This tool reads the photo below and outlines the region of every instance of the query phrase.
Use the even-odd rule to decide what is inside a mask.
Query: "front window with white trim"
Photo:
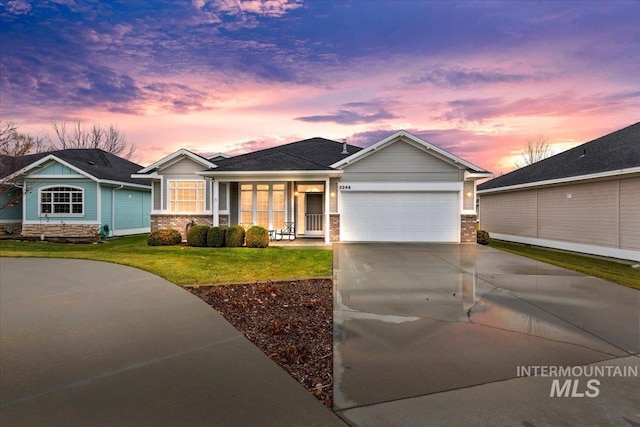
[[[63,216],[84,216],[84,191],[82,188],[61,186],[59,187],[48,187],[40,189],[40,215]]]
[[[270,184],[266,183],[264,184],[240,184],[240,212],[239,223],[245,225],[259,225],[268,229],[284,228],[286,204],[285,199],[285,184],[276,183]]]
[[[204,213],[205,193],[205,185],[204,181],[169,181],[169,193],[168,197],[169,205],[169,211],[172,213]]]

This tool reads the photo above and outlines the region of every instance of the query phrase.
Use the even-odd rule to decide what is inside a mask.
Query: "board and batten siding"
[[[579,243],[613,247],[618,247],[618,181],[600,182],[539,189],[538,194],[538,238],[554,240],[562,240]]]
[[[64,165],[57,162],[53,162],[47,166],[35,172],[31,173],[31,176],[77,176],[81,174]]]
[[[492,234],[538,239],[542,242],[566,242],[583,245],[636,251],[640,250],[640,177],[561,185],[550,187],[480,195],[480,228]]]
[[[22,220],[22,192],[21,188],[13,187],[3,187],[0,192],[0,222],[13,222]],[[11,202],[18,202],[11,206],[5,206]]]
[[[150,212],[151,194],[147,192],[124,188],[118,189],[114,192],[115,198],[114,197],[115,221],[112,228],[117,231],[124,231],[132,229],[136,230],[150,228]]]
[[[640,177],[620,179],[620,248],[640,251]]]
[[[530,237],[537,237],[537,190],[529,190],[525,191],[493,194],[480,196],[480,218],[481,228],[487,231],[504,234],[525,236]]]
[[[377,151],[350,165],[345,165],[342,182],[456,182],[463,181],[463,172],[454,166],[428,153],[402,141],[398,141]]]

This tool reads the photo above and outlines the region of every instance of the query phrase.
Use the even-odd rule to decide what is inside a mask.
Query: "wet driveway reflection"
[[[515,378],[518,366],[543,365],[581,365],[640,352],[639,329],[640,292],[562,269],[478,245],[431,244],[336,244],[334,250],[334,406],[338,410]]]

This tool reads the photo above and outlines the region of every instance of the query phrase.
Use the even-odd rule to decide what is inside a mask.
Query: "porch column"
[[[328,177],[325,181],[325,185],[324,198],[325,203],[324,210],[324,238],[326,244],[331,244],[330,231],[330,180]]]
[[[216,180],[212,180],[213,185],[212,193],[213,191],[213,196],[211,201],[212,207],[213,216],[212,221],[213,226],[219,226],[219,182]]]

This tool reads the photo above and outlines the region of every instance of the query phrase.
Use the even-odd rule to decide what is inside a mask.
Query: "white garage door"
[[[457,192],[342,192],[341,197],[340,236],[341,241],[350,242],[386,241],[391,242],[459,242],[460,226],[459,197]]]

